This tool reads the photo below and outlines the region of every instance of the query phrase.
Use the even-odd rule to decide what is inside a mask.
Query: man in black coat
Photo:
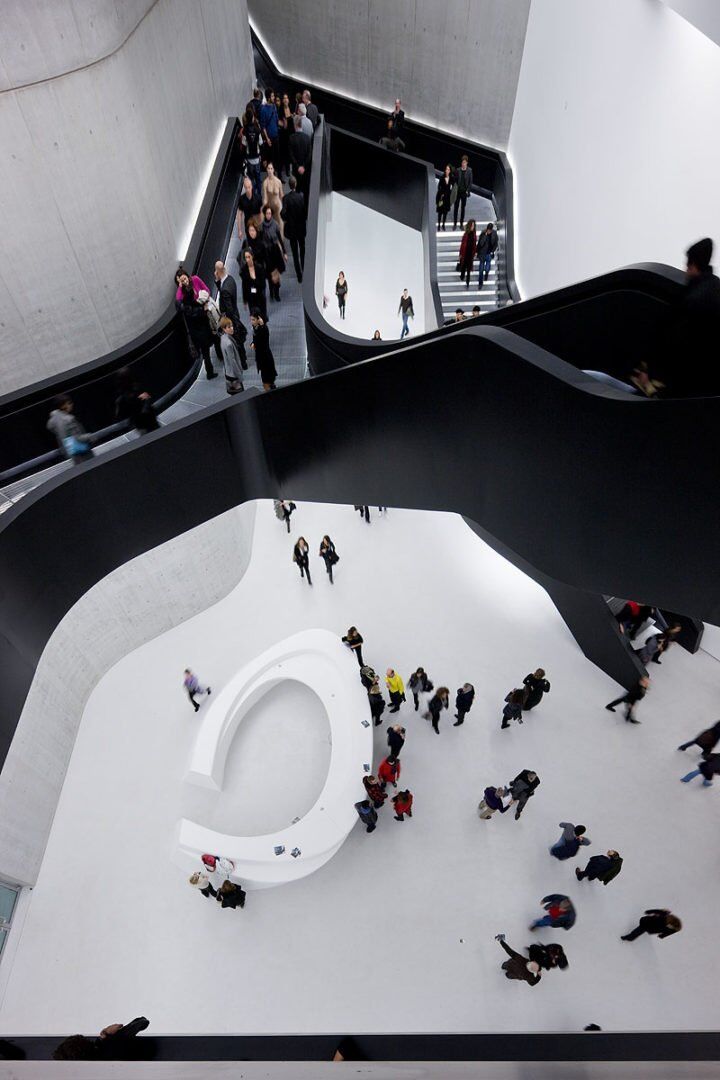
[[[466,682],[462,687],[457,690],[456,699],[456,723],[452,726],[460,726],[464,721],[465,715],[469,712],[474,700],[475,693],[473,685]]]
[[[297,182],[295,176],[289,176],[289,191],[284,197],[282,206],[281,215],[284,225],[284,233],[290,244],[297,278],[298,282],[302,282],[305,255],[306,213],[305,198],[302,192],[297,191]]]
[[[319,114],[317,106],[312,103],[311,98],[311,94],[309,90],[305,89],[302,95],[302,101],[306,108],[306,114],[308,118],[312,123],[313,129],[317,128],[319,120]]]
[[[219,261],[215,264],[214,275],[218,288],[218,305],[221,315],[227,316],[233,322],[233,336],[239,352],[243,369],[247,370],[248,367],[244,345],[247,334],[247,330],[241,320],[237,304],[237,286],[235,280],[228,272],[223,262]]]
[[[298,190],[307,198],[309,188],[310,170],[312,158],[312,139],[301,130],[301,116],[295,116],[294,121],[295,131],[289,136],[289,153],[294,176],[296,177]]]
[[[515,815],[515,820],[518,820],[529,798],[533,796],[540,783],[540,779],[534,771],[530,770],[522,770],[513,780],[509,786],[510,793],[517,804]]]
[[[401,100],[396,98],[394,108],[389,117],[392,124],[392,138],[399,139],[404,139],[405,121],[405,114],[401,106]]]
[[[597,855],[590,858],[584,870],[576,868],[575,873],[577,880],[582,882],[586,877],[588,881],[600,880],[605,886],[620,873],[623,861],[618,852],[614,850],[609,850],[606,855]]]

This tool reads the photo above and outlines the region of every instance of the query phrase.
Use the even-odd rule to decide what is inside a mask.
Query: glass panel
[[[2,955],[3,948],[7,937],[8,931],[4,929],[0,929],[0,955]]]
[[[6,923],[10,923],[18,894],[15,890],[0,884],[0,920]]]

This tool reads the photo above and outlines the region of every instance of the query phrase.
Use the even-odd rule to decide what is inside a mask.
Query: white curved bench
[[[274,833],[257,836],[228,835],[183,818],[179,823],[173,860],[189,873],[198,868],[203,852],[225,856],[235,863],[233,878],[248,888],[264,888],[296,880],[320,868],[339,849],[357,820],[354,803],[366,796],[362,782],[366,763],[372,768],[373,738],[366,693],[358,677],[357,660],[335,635],[326,630],[314,629],[299,633],[278,643],[245,665],[212,700],[204,714],[184,780],[189,783],[221,791],[227,754],[242,718],[269,690],[286,680],[298,681],[313,691],[328,715],[331,737],[330,763],[325,783],[315,804],[301,819]],[[286,849],[279,856],[275,853],[276,846]]]

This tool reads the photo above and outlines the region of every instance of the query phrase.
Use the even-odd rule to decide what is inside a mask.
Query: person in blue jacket
[[[534,921],[529,927],[530,931],[546,926],[568,930],[576,923],[576,912],[571,900],[563,894],[549,894],[543,898],[542,902],[546,915]]]
[[[572,858],[577,854],[580,846],[590,845],[591,841],[584,835],[587,828],[583,825],[574,825],[569,822],[560,822],[559,824],[563,831],[561,838],[550,848],[550,853],[559,860],[564,860]]]

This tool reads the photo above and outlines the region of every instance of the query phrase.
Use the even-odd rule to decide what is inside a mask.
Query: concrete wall
[[[254,502],[230,511],[123,565],[88,591],[65,616],[45,648],[0,777],[0,878],[26,884],[35,883],[86,701],[101,676],[127,653],[220,600],[240,581],[250,561],[255,513]],[[186,659],[179,659],[178,682]]]
[[[171,276],[184,249],[224,122],[242,108],[251,91],[253,69],[245,0],[78,0],[60,4],[52,0],[9,0],[3,6],[3,32],[0,41],[0,219],[4,255],[0,267],[0,394],[80,364],[122,345],[147,328],[163,311],[171,294]]]
[[[530,296],[634,262],[651,260],[682,266],[687,244],[707,234],[720,243],[720,144],[714,135],[720,125],[720,49],[696,28],[659,0],[532,0],[509,148],[516,190],[516,272],[521,295]]]
[[[504,148],[508,139],[530,0],[365,0],[307,0],[289,5],[285,0],[248,0],[248,8],[253,24],[283,72],[390,110],[397,95],[402,99],[408,116],[421,122],[451,130],[482,143]]]

